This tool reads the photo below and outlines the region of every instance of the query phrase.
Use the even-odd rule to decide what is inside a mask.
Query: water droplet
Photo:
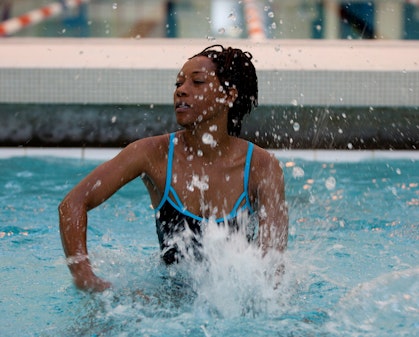
[[[329,190],[333,190],[336,186],[336,179],[334,177],[330,177],[326,179],[325,184],[326,188]]]
[[[116,10],[118,8],[118,4],[114,2],[112,5],[112,9]]]
[[[197,156],[200,157],[204,156],[203,155],[203,151],[202,150],[198,150],[197,152]]]
[[[300,178],[304,176],[304,171],[301,167],[295,166],[294,168],[293,166],[292,174],[293,178]]]
[[[311,195],[310,194],[309,201],[312,205],[313,204],[317,201],[316,200],[315,196]]]
[[[217,144],[213,137],[210,133],[204,133],[202,137],[202,140],[204,144],[207,144],[211,146],[211,147],[215,147]]]
[[[291,105],[296,106],[298,106],[298,102],[297,99],[292,99],[291,101]]]
[[[272,11],[268,13],[268,17],[270,18],[274,18],[274,14]]]
[[[396,173],[399,175],[401,175],[401,171],[398,167],[396,170]]]
[[[117,119],[116,115],[115,117],[114,115],[111,119],[111,123],[115,123]]]
[[[225,28],[219,28],[218,31],[219,34],[225,34]]]
[[[197,175],[194,174],[192,177],[192,181],[189,183],[187,183],[187,189],[193,192],[195,187],[202,191],[204,191],[208,190],[209,186],[208,184],[209,178],[207,175],[202,176],[201,178]]]
[[[297,122],[296,121],[293,125],[294,132],[295,130],[296,132],[300,130],[300,124]]]
[[[92,191],[93,191],[100,187],[102,184],[101,180],[99,178],[94,185],[93,184]]]

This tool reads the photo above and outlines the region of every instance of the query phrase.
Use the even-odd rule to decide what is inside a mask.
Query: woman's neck
[[[213,160],[222,156],[227,152],[230,147],[231,138],[228,134],[226,130],[218,130],[216,126],[208,128],[203,128],[185,129],[181,134],[181,143],[184,147],[185,151],[194,156],[200,157],[204,159]]]

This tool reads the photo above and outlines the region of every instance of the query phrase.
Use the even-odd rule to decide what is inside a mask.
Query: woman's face
[[[228,103],[225,101],[227,96],[216,75],[216,68],[213,62],[208,58],[204,56],[197,56],[187,61],[177,76],[176,87],[174,94],[174,101],[176,116],[178,124],[184,127],[191,126],[210,120],[224,112],[228,111]]]

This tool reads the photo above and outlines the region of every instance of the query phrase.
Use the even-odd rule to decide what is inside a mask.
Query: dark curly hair
[[[227,90],[233,86],[238,90],[238,95],[232,107],[229,108],[228,117],[228,124],[227,126],[229,135],[239,136],[241,130],[243,117],[251,112],[252,108],[258,106],[258,82],[255,68],[251,61],[253,56],[248,52],[244,52],[240,49],[235,49],[230,47],[225,48],[221,45],[212,45],[192,57],[203,56],[208,57],[216,65],[216,74],[222,86]]]

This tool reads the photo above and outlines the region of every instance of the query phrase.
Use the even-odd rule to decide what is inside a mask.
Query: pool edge
[[[301,159],[315,161],[338,162],[352,162],[364,160],[385,159],[404,159],[419,160],[419,151],[409,150],[288,150],[266,149],[279,158],[296,159]],[[106,160],[110,159],[120,152],[120,148],[22,148],[13,148],[5,147],[0,149],[0,159],[6,159],[14,157],[51,157],[68,158],[92,160]]]

